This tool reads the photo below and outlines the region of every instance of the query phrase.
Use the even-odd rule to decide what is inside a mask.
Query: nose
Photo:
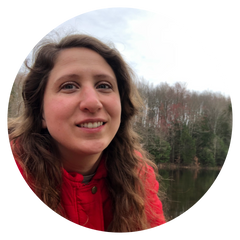
[[[87,112],[94,113],[98,111],[102,108],[102,104],[100,100],[97,92],[95,88],[90,86],[86,86],[88,87],[83,87],[80,94],[81,94],[80,101],[80,109],[85,112]]]

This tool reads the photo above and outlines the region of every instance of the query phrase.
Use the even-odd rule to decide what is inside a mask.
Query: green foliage
[[[202,148],[207,148],[212,149],[213,145],[213,141],[214,135],[210,128],[209,121],[207,116],[205,116],[202,119],[201,123],[200,121],[200,131],[198,133],[199,135],[197,139],[198,143],[198,147],[201,149]]]
[[[231,139],[232,123],[232,108],[230,98],[217,93],[207,92],[207,91],[200,93],[187,91],[185,84],[177,83],[173,86],[170,86],[166,83],[161,83],[155,87],[145,82],[136,83],[139,91],[142,95],[144,104],[142,108],[142,116],[136,117],[135,122],[136,129],[142,137],[145,148],[154,156],[157,163],[176,163],[184,165],[190,165],[194,162],[200,163],[200,166],[222,166],[226,158]]]
[[[214,154],[214,147],[213,142],[214,138],[214,134],[210,127],[209,120],[207,116],[204,116],[199,123],[199,128],[194,137],[195,137],[196,141],[196,148],[197,146],[196,154],[198,158],[201,165],[204,166],[213,166],[215,165]]]
[[[170,127],[170,133],[171,133],[169,137],[171,140],[172,151],[171,152],[171,162],[177,161],[179,164],[180,154],[180,148],[181,142],[180,137],[181,139],[181,133],[179,123],[175,122],[172,125],[171,129]]]
[[[154,158],[156,163],[164,163],[169,161],[170,154],[171,150],[170,144],[166,141],[165,140],[161,140],[159,136],[158,136],[153,133],[150,138],[150,135],[145,146],[147,150]]]
[[[231,139],[232,127],[232,108],[230,104],[227,109],[225,109],[223,113],[220,117],[218,122],[219,122],[218,126],[216,130],[216,135],[217,133],[216,140],[216,155],[215,157],[216,165],[221,166],[223,165],[227,155]]]
[[[213,154],[213,152],[211,151],[212,150],[206,147],[203,148],[203,150],[202,148],[200,152],[199,150],[199,156],[198,154],[200,162],[200,163],[205,166],[215,166],[215,162]]]
[[[158,156],[156,158],[156,162],[160,163],[164,163],[169,162],[170,155],[171,149],[171,148],[170,144],[166,141],[162,140],[160,144],[160,150]]]
[[[225,143],[223,139],[219,138],[217,138],[216,147],[216,155],[215,157],[216,165],[221,166],[223,165],[227,155],[229,146]]]
[[[217,130],[217,135],[223,140],[226,145],[229,145],[231,137],[231,127],[229,122],[223,118],[220,118],[219,120],[219,124]]]
[[[184,165],[188,165],[192,163],[195,155],[196,155],[196,150],[195,141],[191,136],[189,133],[189,131],[186,125],[184,125],[182,131],[180,139],[180,154],[182,161]]]

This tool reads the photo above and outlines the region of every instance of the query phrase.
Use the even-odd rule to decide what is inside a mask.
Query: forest
[[[207,167],[221,167],[225,161],[230,144],[232,129],[232,107],[230,97],[225,96],[220,93],[216,93],[209,91],[198,92],[188,90],[185,83],[176,82],[172,87],[167,83],[163,82],[155,86],[143,80],[135,82],[143,102],[140,113],[135,118],[133,124],[135,130],[140,136],[142,145],[152,156],[158,165],[163,165],[174,164],[178,166]],[[14,83],[9,100],[8,116],[13,117],[17,116],[20,110],[21,96],[21,81],[25,75],[23,72],[19,72]]]
[[[225,161],[230,144],[232,129],[232,107],[230,97],[225,96],[220,93],[216,93],[209,91],[198,92],[187,90],[185,83],[176,82],[172,87],[167,83],[161,83],[155,86],[143,80],[136,83],[139,92],[143,100],[143,104],[140,115],[135,118],[134,127],[141,137],[144,148],[151,153],[157,164],[174,164],[178,166],[207,167],[221,167]]]

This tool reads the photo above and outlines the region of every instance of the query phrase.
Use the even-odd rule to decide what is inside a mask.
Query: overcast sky
[[[191,18],[183,16],[181,19],[170,17],[144,10],[129,8],[107,8],[88,12],[75,17],[60,25],[53,30],[62,36],[70,32],[78,32],[92,35],[106,42],[112,42],[120,51],[125,59],[134,70],[137,76],[155,84],[166,82],[171,85],[178,81],[187,83],[187,89],[199,91],[208,90],[215,92],[220,92],[226,95],[230,95],[230,90],[232,86],[227,84],[229,78],[224,71],[224,67],[226,63],[227,45],[222,45],[224,32],[222,27],[219,27],[224,19],[213,19],[211,23],[207,17],[207,22],[191,13]]]

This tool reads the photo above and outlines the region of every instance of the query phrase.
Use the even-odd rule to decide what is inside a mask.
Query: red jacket
[[[62,200],[62,205],[66,214],[66,218],[75,223],[96,230],[106,231],[112,219],[111,206],[112,202],[106,186],[106,179],[107,173],[103,158],[99,165],[96,173],[92,179],[88,184],[82,184],[83,176],[78,173],[68,173],[64,168],[63,171]],[[145,183],[148,188],[147,196],[150,203],[146,210],[147,218],[153,228],[166,222],[163,213],[161,201],[157,198],[157,193],[159,185],[155,177],[154,170],[150,167],[148,167],[147,179]],[[153,208],[157,217],[155,218],[150,214],[148,214],[148,209],[149,207]],[[22,174],[24,177],[23,171],[19,164],[17,164]]]

